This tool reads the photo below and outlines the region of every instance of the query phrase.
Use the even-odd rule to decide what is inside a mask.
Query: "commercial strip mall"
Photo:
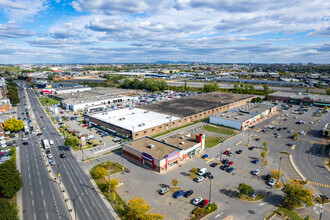
[[[184,162],[194,157],[204,151],[205,145],[205,134],[197,134],[195,138],[191,138],[190,135],[182,135],[176,134],[161,141],[148,137],[144,137],[128,142],[124,143],[122,146],[122,155],[129,160],[144,167],[148,168],[160,173],[168,171],[180,165]]]

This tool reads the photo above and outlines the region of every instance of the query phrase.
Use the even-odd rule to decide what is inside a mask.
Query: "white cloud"
[[[3,8],[2,8],[6,15],[10,20],[14,20],[18,22],[24,22],[27,20],[29,20],[40,12],[48,8],[48,0],[22,0],[16,1],[0,0],[0,6],[2,1],[8,4],[3,4]],[[12,2],[9,5],[8,2]]]
[[[18,38],[27,37],[31,36],[35,34],[35,32],[22,29],[21,27],[15,24],[15,22],[11,21],[9,21],[5,24],[0,24],[0,38]]]

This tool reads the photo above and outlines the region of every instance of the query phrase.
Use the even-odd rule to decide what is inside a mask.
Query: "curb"
[[[296,166],[294,162],[291,153],[289,156],[289,160],[293,168],[301,178],[305,181],[307,180],[302,174],[300,171]]]
[[[19,219],[23,219],[23,212],[22,195],[22,190],[23,186],[16,195],[16,199],[17,205],[19,209],[18,215],[19,217]],[[20,173],[21,173],[20,161],[19,158],[19,151],[20,151],[19,147],[16,147],[16,166]]]

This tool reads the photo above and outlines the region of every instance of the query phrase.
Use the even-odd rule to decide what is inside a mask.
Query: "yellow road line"
[[[178,206],[175,207],[178,207],[182,205],[182,204],[186,202],[189,198],[185,198]]]

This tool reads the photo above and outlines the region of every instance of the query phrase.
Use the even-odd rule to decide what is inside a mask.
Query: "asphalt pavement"
[[[56,182],[49,178],[48,171],[45,166],[40,149],[40,142],[35,134],[23,135],[23,132],[19,132],[19,140],[17,141],[17,145],[19,153],[19,158],[20,170],[24,184],[21,192],[22,218],[26,220],[47,219],[71,219],[60,190],[60,188]],[[20,118],[25,111],[24,104],[26,104],[26,94],[20,90],[19,95],[20,93],[21,102],[17,108],[17,113]],[[28,138],[28,145],[23,145],[21,141],[23,136]],[[23,117],[26,117],[25,113]]]
[[[56,130],[49,118],[45,114],[34,92],[32,91],[28,91],[28,97],[29,97],[32,109],[36,117],[37,124],[41,127],[45,127],[45,129],[41,129],[42,133],[41,139],[53,140],[55,144],[51,146],[51,151],[53,155],[53,159],[55,160],[57,165],[52,167],[53,171],[56,173],[60,173],[62,183],[65,187],[79,219],[84,219],[88,220],[93,219],[114,219],[108,208],[101,199],[100,196],[104,196],[98,194],[90,182],[89,177],[87,176],[79,165],[78,161],[73,156],[69,147],[64,146],[64,139]],[[66,153],[67,158],[63,159],[58,156],[62,153]],[[42,119],[41,116],[45,116]]]

